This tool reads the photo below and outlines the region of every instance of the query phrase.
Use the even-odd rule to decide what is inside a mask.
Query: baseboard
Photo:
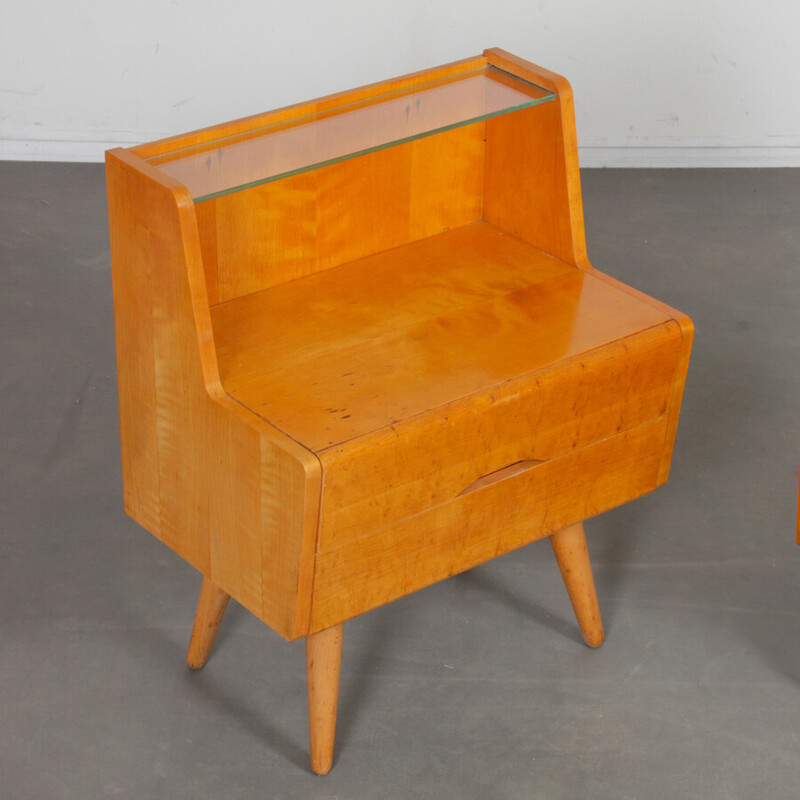
[[[581,167],[592,168],[698,168],[763,167],[800,167],[800,146],[695,146],[677,147],[673,146],[653,147],[631,146],[581,146],[578,151]],[[124,141],[26,140],[0,139],[0,160],[92,162],[104,161],[104,151],[117,147],[131,146],[139,141]],[[159,133],[149,137],[143,137],[142,142],[160,138]]]
[[[124,142],[116,141],[43,140],[0,139],[0,160],[39,161],[72,162],[104,162],[104,154],[106,150],[118,147],[129,147],[139,143],[136,139]]]
[[[587,146],[579,148],[579,161],[582,168],[727,168],[800,167],[800,147],[790,146],[761,147],[757,146],[661,147],[602,147]]]

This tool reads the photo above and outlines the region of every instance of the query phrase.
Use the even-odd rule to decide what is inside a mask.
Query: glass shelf
[[[210,199],[468,124],[539,104],[554,99],[554,94],[494,67],[484,68],[417,85],[227,137],[152,157],[148,161],[187,187],[196,202]]]

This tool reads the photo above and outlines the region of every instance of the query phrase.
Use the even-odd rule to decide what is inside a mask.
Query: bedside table
[[[188,660],[193,669],[204,664],[230,596],[287,639],[306,637],[312,768],[322,774],[331,768],[344,621],[540,538],[549,537],[587,644],[597,647],[604,636],[581,522],[654,489],[667,478],[693,331],[689,318],[591,268],[586,256],[571,90],[563,78],[497,49],[481,56],[357,90],[107,155],[125,510],[203,574]]]

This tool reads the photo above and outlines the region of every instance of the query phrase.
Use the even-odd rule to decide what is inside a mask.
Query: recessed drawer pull
[[[477,479],[460,492],[457,496],[461,496],[499,481],[513,476],[545,462],[543,460],[530,459],[519,461],[489,473]]]

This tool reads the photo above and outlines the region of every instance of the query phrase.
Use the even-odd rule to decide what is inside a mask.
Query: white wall
[[[497,45],[568,76],[575,91],[582,164],[588,165],[675,166],[800,165],[800,0],[415,0],[400,2],[359,0],[270,2],[266,0],[69,0],[3,0],[0,18],[0,158],[72,160],[101,160],[104,148],[158,138],[476,54]]]

